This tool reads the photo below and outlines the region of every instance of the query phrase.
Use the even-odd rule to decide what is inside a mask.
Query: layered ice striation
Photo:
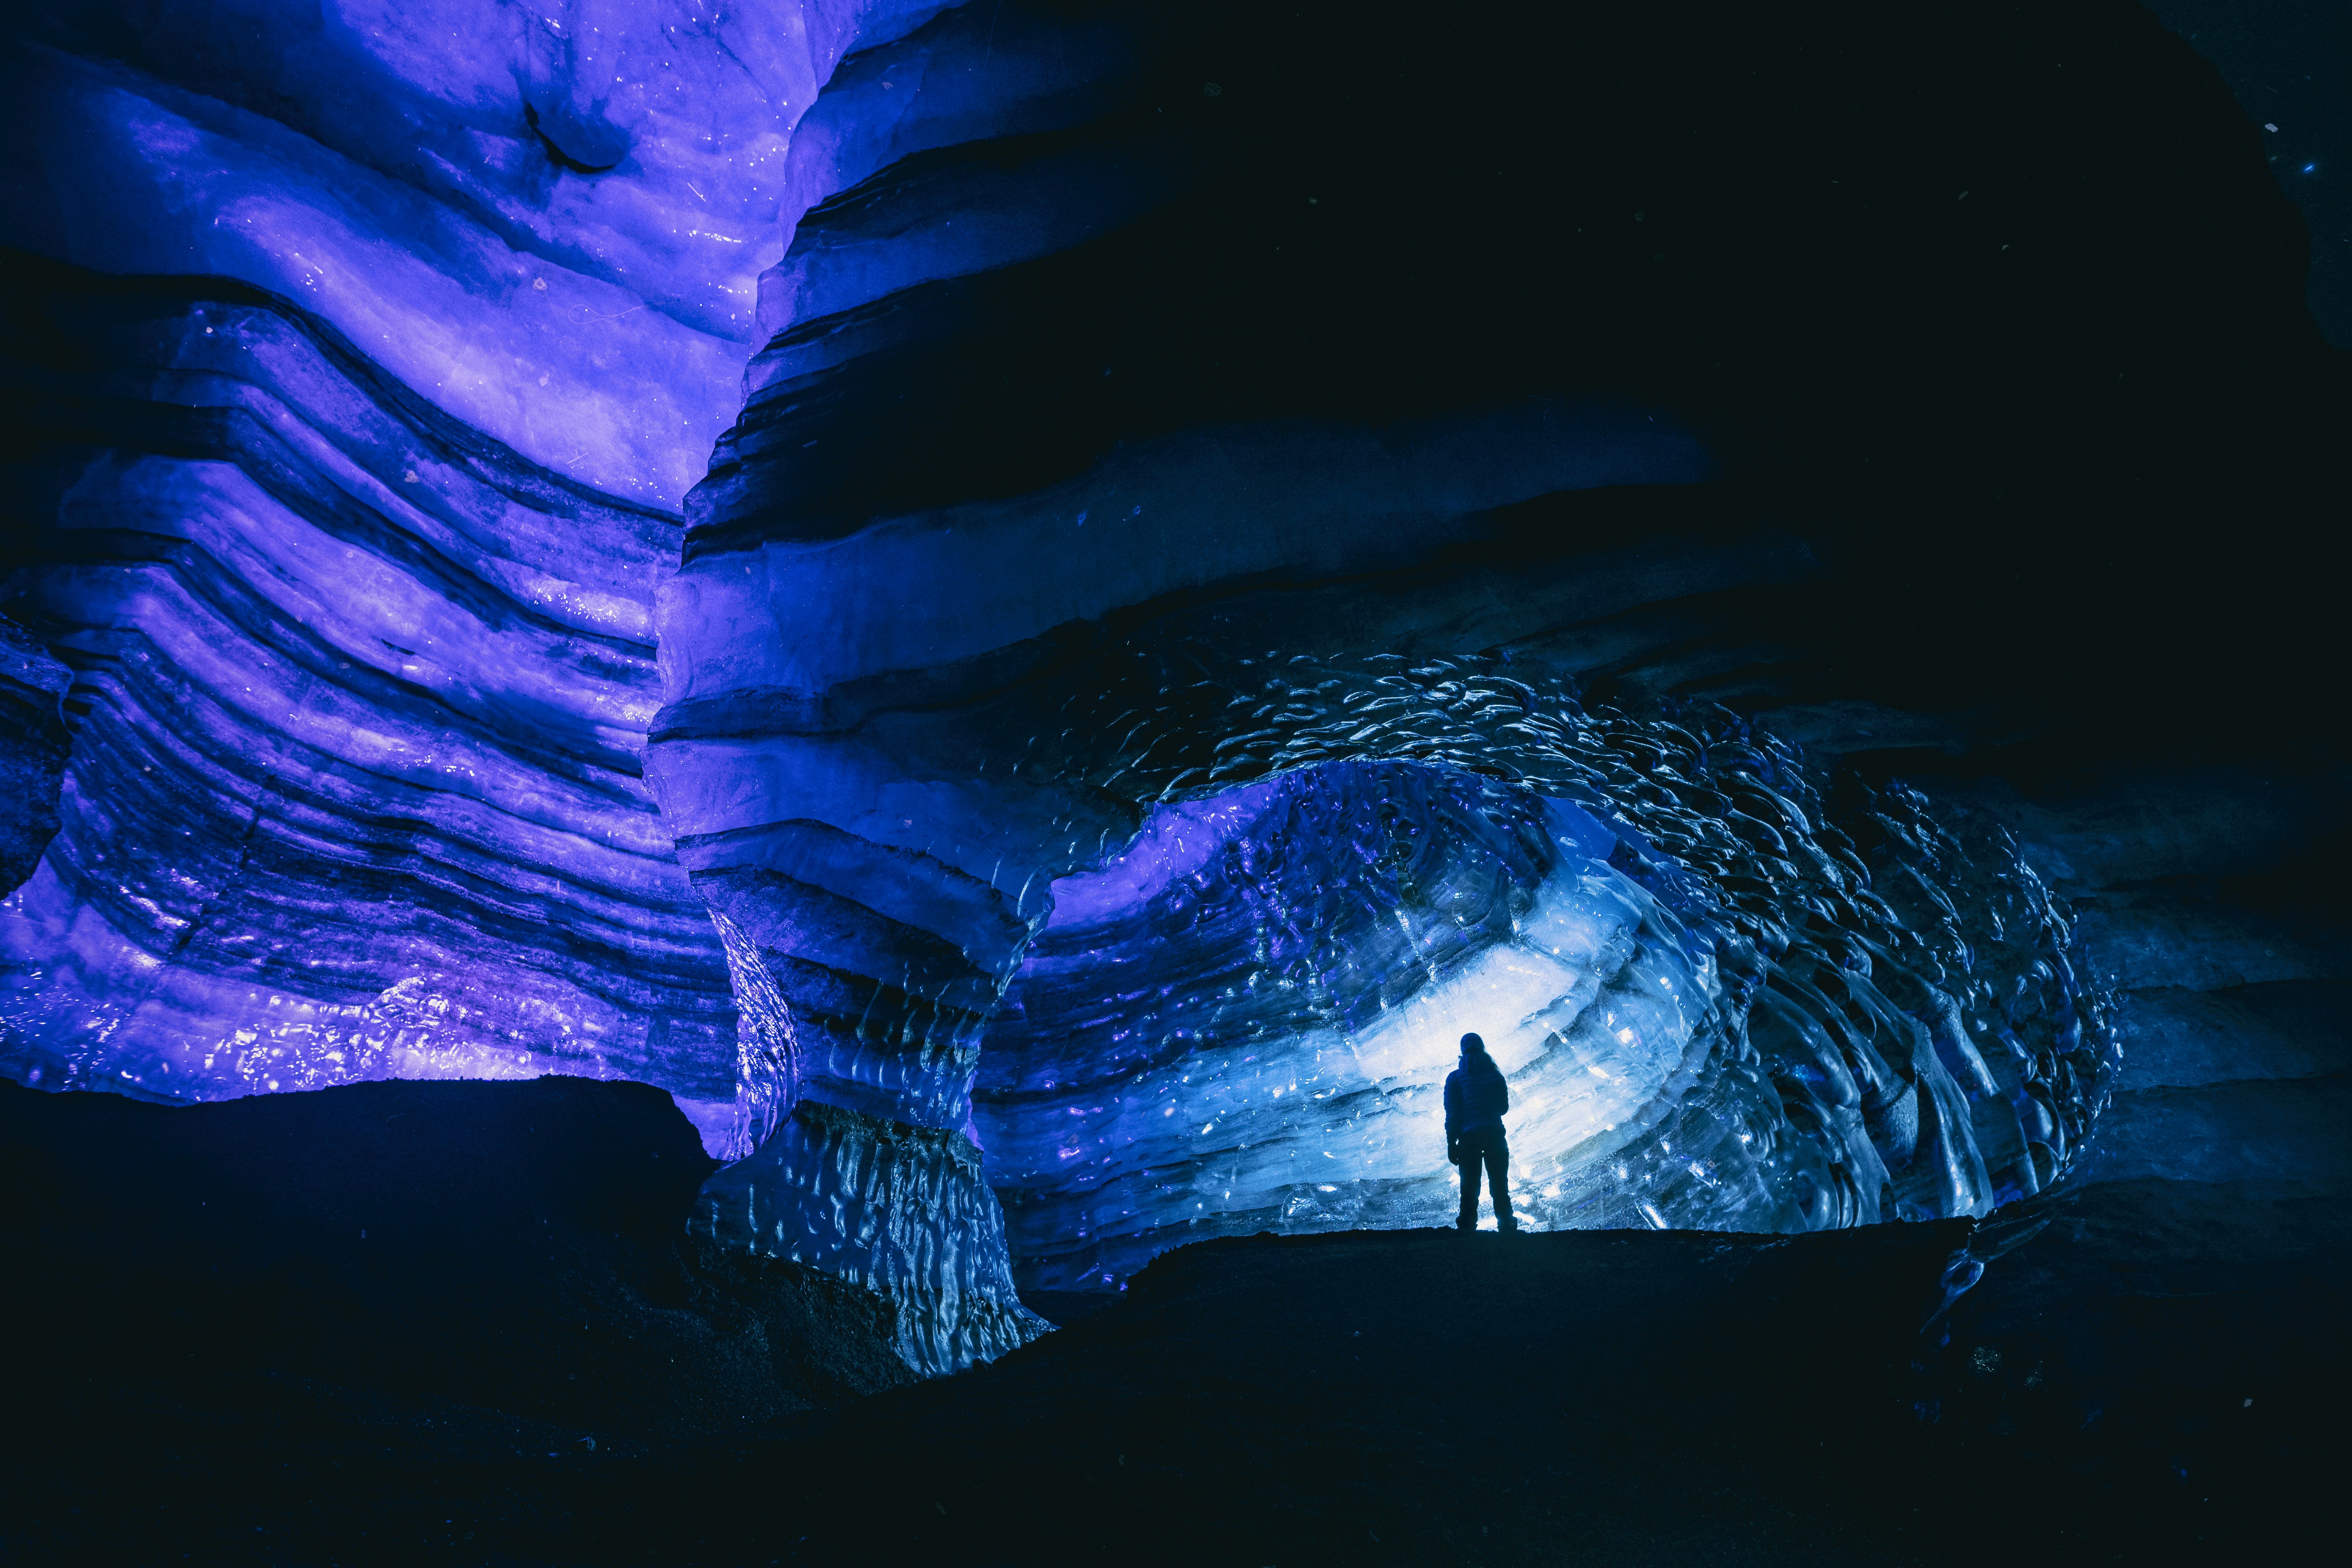
[[[34,870],[58,826],[57,807],[70,743],[59,701],[71,683],[71,671],[15,622],[0,616],[0,796],[14,805],[0,824],[0,893],[16,889]]]
[[[837,60],[863,39],[892,37],[938,13],[938,0],[840,0],[713,10],[687,0],[556,0],[527,5],[451,0],[341,0],[332,5],[215,5],[198,0],[34,0],[11,9],[0,72],[7,91],[8,244],[110,273],[225,276],[303,302],[416,395],[533,462],[631,501],[675,509],[740,405],[740,368],[754,340],[758,277],[782,256],[789,223],[814,196],[794,195],[785,176],[791,132]]]
[[[193,1100],[387,1077],[517,1077],[552,1071],[646,1079],[672,1089],[720,1138],[736,1110],[737,1024],[719,942],[676,860],[636,759],[659,690],[646,602],[678,533],[673,515],[619,501],[533,465],[414,395],[324,322],[288,302],[213,279],[107,281],[70,268],[20,269],[10,375],[59,437],[17,480],[47,515],[37,558],[11,577],[9,606],[72,671],[59,829],[37,868],[0,910],[0,1017],[8,1070],[22,1081]]]
[[[639,1078],[670,1088],[722,1153],[752,1147],[790,1096],[773,1021],[730,996],[729,951],[677,862],[638,758],[661,691],[651,604],[679,548],[678,503],[740,404],[759,279],[804,206],[785,169],[791,132],[845,51],[922,24],[937,4],[793,4],[723,16],[665,0],[562,0],[551,5],[76,4],[16,6],[0,37],[10,271],[5,370],[30,459],[11,474],[26,548],[12,560],[5,605],[40,646],[6,689],[27,810],[0,921],[0,1057],[20,1079],[188,1100],[375,1078],[574,1073]]]
[[[829,164],[789,158],[792,131],[849,50],[922,25],[939,4],[812,3],[725,14],[663,0],[567,0],[545,6],[113,5],[19,6],[1,39],[10,274],[5,371],[30,458],[10,476],[26,549],[11,557],[5,605],[30,640],[7,645],[9,765],[28,803],[0,918],[0,1063],[20,1081],[189,1101],[387,1077],[627,1076],[669,1089],[719,1154],[746,1154],[783,1125],[803,1084],[828,1084],[823,1052],[803,1071],[794,1025],[746,932],[689,880],[640,759],[664,690],[653,605],[684,534],[677,507],[740,405],[759,284],[801,211],[831,190]],[[899,1229],[931,1222],[910,1188]],[[937,1098],[961,1107],[966,1088],[950,1073]]]

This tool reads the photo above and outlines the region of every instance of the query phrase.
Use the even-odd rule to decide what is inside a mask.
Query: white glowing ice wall
[[[1140,840],[1102,869],[1058,883],[1055,912],[1014,984],[982,1063],[981,1120],[991,1176],[1007,1200],[1018,1252],[1039,1282],[1063,1288],[1109,1285],[1154,1250],[1209,1234],[1433,1224],[1450,1215],[1455,1186],[1444,1156],[1442,1087],[1464,1032],[1480,1032],[1511,1084],[1514,1196],[1532,1225],[1594,1224],[1618,1153],[1672,1109],[1737,1026],[1725,1011],[1710,940],[1607,861],[1615,837],[1581,807],[1424,767],[1341,763],[1157,815]],[[1749,1173],[1749,1201],[1776,1204]],[[1747,1107],[1714,1107],[1727,1126]]]

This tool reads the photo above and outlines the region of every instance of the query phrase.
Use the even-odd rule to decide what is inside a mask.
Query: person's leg
[[[1475,1229],[1480,1186],[1481,1159],[1476,1133],[1461,1140],[1462,1159],[1458,1166],[1461,1182],[1461,1199],[1457,1227],[1465,1232]]]
[[[1499,1230],[1506,1232],[1516,1231],[1516,1219],[1512,1212],[1507,1187],[1508,1150],[1505,1135],[1499,1127],[1488,1133],[1483,1152]]]

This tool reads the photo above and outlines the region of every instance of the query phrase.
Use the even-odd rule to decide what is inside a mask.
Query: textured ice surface
[[[2044,1183],[2077,1145],[2112,1060],[2095,1005],[2065,965],[2065,925],[2005,843],[1937,823],[1909,793],[1835,787],[1720,710],[1588,709],[1545,655],[1506,668],[1505,647],[1814,570],[1799,545],[1751,536],[1724,551],[1617,530],[1606,495],[1704,480],[1713,459],[1636,377],[1584,360],[1591,299],[1496,265],[1529,251],[1508,184],[1542,149],[1505,122],[1433,116],[1409,155],[1465,225],[1400,251],[1391,162],[1336,156],[1302,92],[1253,95],[1181,5],[1117,27],[1029,7],[808,2],[721,15],[681,2],[226,7],[168,3],[22,6],[5,53],[9,242],[121,279],[58,272],[21,298],[8,374],[61,419],[25,487],[44,540],[7,604],[73,672],[59,835],[0,919],[0,1015],[11,1073],[190,1100],[384,1076],[628,1075],[668,1088],[735,1165],[708,1195],[712,1233],[812,1261],[893,1294],[917,1364],[953,1367],[1023,1338],[991,1176],[1013,1198],[1013,1252],[1045,1280],[1102,1284],[1188,1226],[1422,1222],[1448,1204],[1428,1098],[1464,1024],[1486,1032],[1518,1083],[1521,1207],[1542,1223],[1818,1226],[1967,1211]]]
[[[960,1132],[908,1125],[812,1100],[803,1100],[758,1152],[722,1169],[706,1184],[690,1227],[720,1242],[811,1265],[866,1286],[891,1300],[897,1310],[897,1348],[911,1366],[928,1374],[951,1372],[1002,1354],[1047,1330],[1019,1300],[1010,1269],[1000,1204],[983,1179],[979,1153]]]
[[[720,16],[689,4],[231,5],[32,4],[11,11],[0,51],[10,184],[0,243],[133,280],[20,268],[6,374],[26,407],[64,413],[21,483],[42,542],[7,585],[8,605],[72,669],[62,834],[0,918],[0,1058],[25,1080],[193,1100],[387,1076],[621,1075],[670,1088],[720,1152],[741,1152],[780,1110],[775,1025],[731,1003],[724,948],[679,868],[637,759],[660,696],[650,604],[680,536],[675,507],[739,405],[758,275],[782,253],[787,221],[815,197],[787,190],[788,134],[845,50],[919,25],[937,5],[812,4]]]
[[[1434,660],[1381,677],[1286,666],[1267,686],[1288,719],[1226,758],[1240,772],[1276,768],[1323,736],[1378,748],[1381,714],[1420,759],[1453,750],[1479,773],[1429,761],[1328,761],[1156,814],[1137,843],[1098,869],[1057,882],[1055,910],[1014,981],[982,1057],[977,1117],[1024,1281],[1055,1289],[1112,1287],[1158,1249],[1202,1235],[1443,1223],[1455,1203],[1437,1093],[1465,1030],[1480,1031],[1512,1084],[1513,1203],[1528,1224],[1803,1230],[1894,1218],[1978,1213],[2049,1182],[2095,1113],[2117,1059],[2099,1007],[2067,966],[2068,926],[2003,836],[1984,834],[1967,850],[1907,793],[1876,794],[1846,780],[1842,811],[1822,801],[1792,754],[1720,713],[1601,721],[1478,660]]]
[[[1581,807],[1411,764],[1335,763],[1248,791],[1250,810],[1227,826],[1213,812],[1168,812],[1107,871],[1067,879],[982,1053],[980,1119],[991,1169],[1039,1282],[1058,1289],[1108,1284],[1133,1269],[1141,1246],[1244,1231],[1394,1226],[1427,1223],[1451,1202],[1441,1089],[1464,1031],[1477,1028],[1513,1085],[1512,1142],[1530,1218],[1540,1224],[1592,1205],[1576,1179],[1623,1142],[1710,1053],[1726,1025],[1711,946],[1606,860],[1614,837]]]
[[[676,547],[677,521],[551,474],[416,398],[316,317],[215,279],[115,285],[60,271],[16,307],[40,324],[46,354],[10,367],[39,399],[82,407],[83,439],[26,481],[54,507],[44,561],[13,576],[11,605],[72,668],[73,752],[64,777],[60,830],[37,871],[0,907],[0,1016],[9,1071],[25,1081],[194,1100],[386,1077],[510,1077],[558,1071],[653,1080],[712,1119],[734,1114],[736,1031],[719,941],[677,864],[636,760],[659,691],[646,612],[654,575]]]
[[[57,806],[62,774],[70,749],[58,702],[71,681],[71,672],[14,621],[0,616],[0,798],[11,804],[0,824],[0,893],[14,889],[36,868],[58,826]]]
[[[535,461],[620,497],[673,507],[704,470],[711,442],[735,415],[761,273],[782,254],[788,135],[835,61],[865,34],[887,38],[939,11],[936,2],[773,5],[717,12],[684,0],[556,0],[541,5],[348,0],[329,6],[33,4],[19,8],[5,64],[10,163],[28,172],[30,190],[6,217],[11,243],[110,272],[226,275],[303,301],[417,394]]]

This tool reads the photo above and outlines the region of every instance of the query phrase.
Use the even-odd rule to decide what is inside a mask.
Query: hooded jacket
[[[1509,1103],[1507,1086],[1501,1072],[1485,1051],[1464,1054],[1462,1066],[1450,1074],[1444,1084],[1445,1133],[1449,1141],[1488,1128],[1499,1128]]]

